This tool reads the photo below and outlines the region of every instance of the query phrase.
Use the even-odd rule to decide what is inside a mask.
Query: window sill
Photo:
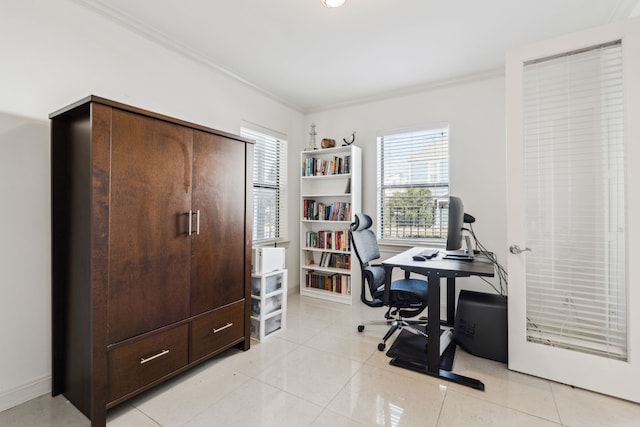
[[[291,242],[288,240],[269,239],[271,240],[267,240],[253,241],[252,243],[252,247],[282,247],[287,248],[289,247]]]
[[[438,240],[415,240],[411,241],[405,240],[394,240],[388,239],[386,240],[380,240],[378,243],[381,248],[396,249],[401,248],[402,250],[418,246],[422,246],[432,248],[445,249],[445,242]]]

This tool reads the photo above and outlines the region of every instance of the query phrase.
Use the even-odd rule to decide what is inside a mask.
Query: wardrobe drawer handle
[[[234,323],[228,323],[224,326],[219,328],[214,328],[213,331],[214,334],[226,329],[234,325],[232,324]]]
[[[169,353],[169,351],[170,350],[167,349],[163,350],[159,353],[153,356],[146,358],[141,358],[140,363],[141,364],[143,364],[160,357],[165,355]]]

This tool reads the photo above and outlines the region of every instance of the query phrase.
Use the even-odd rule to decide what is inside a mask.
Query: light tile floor
[[[389,365],[385,354],[376,348],[384,327],[368,327],[362,334],[355,331],[359,320],[380,318],[382,314],[363,305],[348,306],[292,295],[289,299],[286,330],[259,343],[252,341],[252,348],[246,352],[233,349],[174,379],[110,411],[108,417],[108,427],[232,426],[359,427],[365,426],[430,427],[471,426],[543,426],[598,427],[640,426],[640,405],[577,389],[510,371],[503,364],[479,358],[457,349],[454,371],[484,381],[486,389],[482,392]],[[0,427],[89,426],[89,421],[61,396],[45,395],[0,413]]]

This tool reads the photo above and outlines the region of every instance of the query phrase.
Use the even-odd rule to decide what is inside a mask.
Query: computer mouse
[[[418,255],[414,255],[413,258],[413,260],[418,261],[425,261],[428,259],[424,256]]]

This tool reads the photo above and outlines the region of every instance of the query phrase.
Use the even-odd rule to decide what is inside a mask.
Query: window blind
[[[527,63],[524,67],[524,164],[526,245],[532,249],[526,257],[527,340],[621,360],[627,360],[624,169],[622,52],[620,41]]]
[[[449,190],[449,126],[440,126],[433,128],[388,134],[378,138],[378,185],[379,235],[383,239],[446,239],[447,227],[447,210]]]
[[[286,227],[286,162],[287,144],[281,135],[270,134],[265,131],[257,131],[254,127],[242,126],[241,135],[256,141],[254,148],[253,173],[253,241],[277,240],[283,238]]]

